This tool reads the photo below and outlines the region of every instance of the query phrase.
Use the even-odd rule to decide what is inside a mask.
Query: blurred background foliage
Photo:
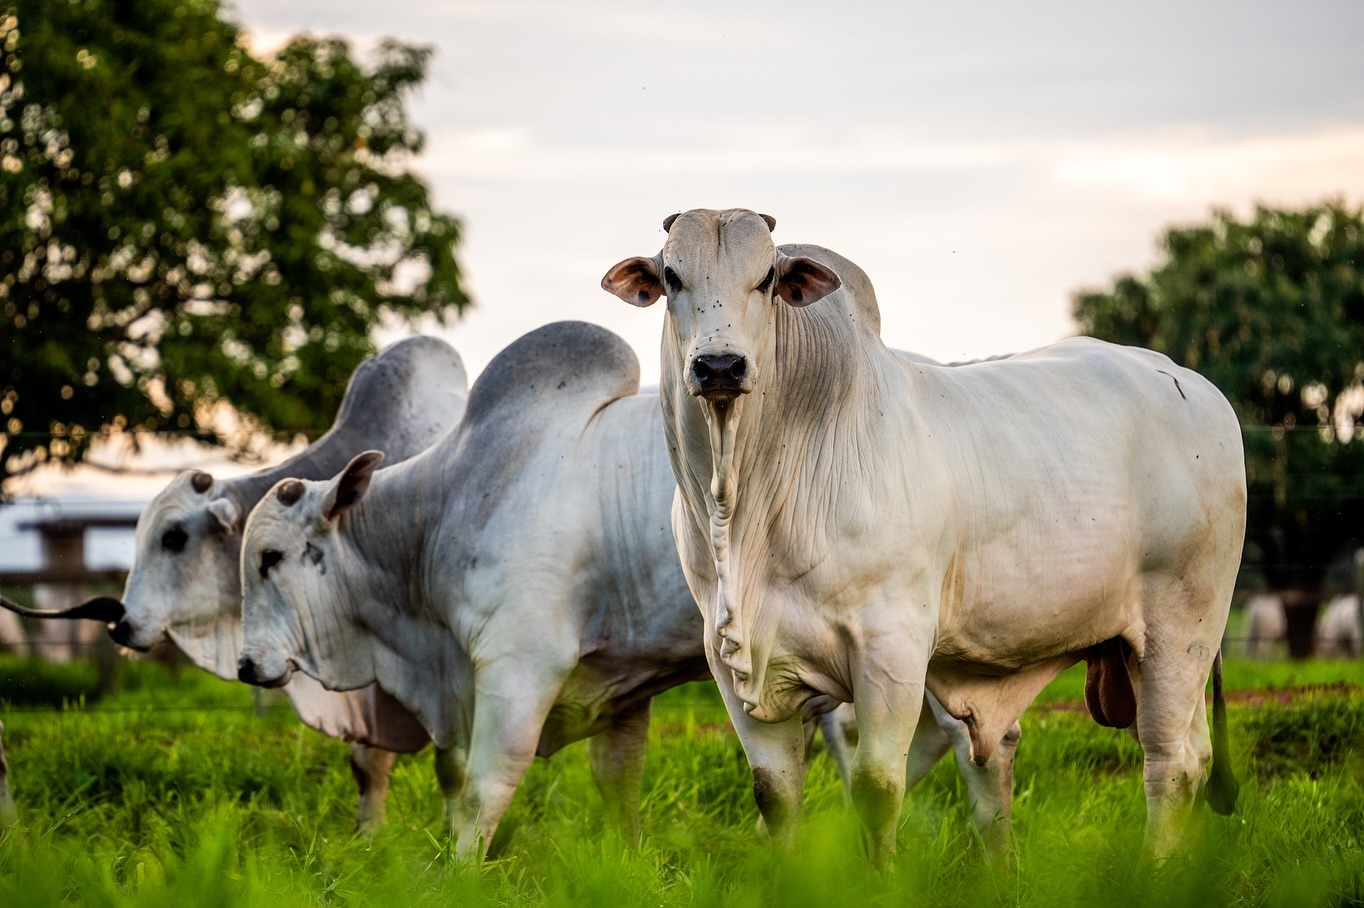
[[[422,82],[430,49],[388,42],[363,66],[343,40],[298,37],[273,56],[254,55],[214,0],[0,0],[0,299],[6,343],[0,366],[0,481],[45,461],[76,462],[100,433],[170,430],[237,447],[267,435],[283,440],[325,431],[354,367],[373,351],[372,329],[389,320],[412,322],[428,313],[444,323],[469,304],[455,255],[460,223],[432,208],[425,183],[405,168],[423,144],[404,111],[405,96]]]
[[[1364,518],[1364,210],[1326,201],[1297,211],[1260,206],[1244,223],[1225,211],[1214,212],[1210,223],[1169,229],[1160,241],[1161,261],[1147,276],[1121,275],[1109,289],[1075,294],[1072,307],[1082,333],[1121,343],[1151,347],[1208,377],[1230,399],[1243,425],[1249,487],[1247,567],[1257,568],[1270,588],[1313,588],[1322,582],[1328,567],[1356,547]],[[1337,585],[1349,585],[1348,570]]]

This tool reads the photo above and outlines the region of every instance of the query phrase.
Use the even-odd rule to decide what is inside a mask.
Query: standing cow
[[[1249,597],[1244,607],[1245,617],[1244,622],[1245,652],[1248,657],[1254,659],[1271,658],[1287,640],[1287,620],[1282,597],[1275,593],[1255,593]]]
[[[405,464],[375,472],[380,458],[362,454],[331,482],[283,482],[257,506],[248,520],[242,562],[246,634],[241,679],[270,686],[297,677],[295,667],[338,690],[376,683],[402,701],[428,729],[438,748],[438,774],[460,854],[487,847],[529,761],[586,737],[594,777],[611,814],[632,841],[638,837],[638,806],[651,697],[681,682],[709,677],[697,610],[682,573],[669,523],[675,483],[666,450],[658,395],[638,395],[638,361],[623,340],[601,328],[569,321],[537,329],[500,352],[475,384],[461,428]],[[985,831],[1006,838],[1011,759],[966,775],[978,816],[1004,819]],[[915,781],[947,753],[960,722],[940,728],[925,709],[925,729],[911,755]]]
[[[1207,380],[1153,352],[1078,338],[1000,361],[948,368],[908,362],[883,346],[873,286],[858,266],[819,246],[773,246],[773,219],[744,210],[694,210],[667,219],[662,252],[619,262],[603,277],[602,287],[638,307],[668,296],[662,347],[663,419],[680,492],[672,519],[684,569],[704,616],[707,657],[752,766],[757,802],[769,826],[790,837],[802,794],[799,708],[813,696],[855,700],[860,736],[853,767],[853,795],[875,861],[894,852],[905,765],[926,689],[969,728],[974,760],[987,763],[1003,734],[1050,679],[1081,658],[1090,662],[1086,701],[1100,723],[1132,728],[1144,751],[1148,852],[1159,857],[1175,851],[1214,747],[1209,800],[1229,811],[1236,793],[1226,755],[1219,652],[1245,527],[1245,473],[1238,421],[1225,399]],[[1213,673],[1216,735],[1211,749],[1202,691]]]
[[[1361,602],[1359,596],[1351,594],[1335,597],[1328,605],[1317,623],[1314,636],[1315,654],[1322,658],[1343,657],[1356,657],[1364,653],[1364,624],[1361,620]]]
[[[233,479],[219,480],[202,471],[184,471],[144,509],[136,528],[135,557],[121,602],[103,597],[64,612],[24,612],[39,617],[92,618],[113,623],[110,634],[120,644],[143,652],[166,636],[201,668],[235,681],[243,633],[239,563],[244,517],[281,477],[330,478],[359,452],[378,448],[396,463],[419,453],[456,425],[463,414],[468,382],[459,354],[445,342],[433,337],[415,337],[398,342],[360,365],[352,376],[333,427],[313,444],[275,467]],[[301,677],[284,689],[302,721],[325,734],[354,742],[350,762],[359,792],[357,829],[381,825],[394,753],[419,751],[430,740],[416,720],[393,699],[374,686],[348,693],[328,692],[309,677]]]

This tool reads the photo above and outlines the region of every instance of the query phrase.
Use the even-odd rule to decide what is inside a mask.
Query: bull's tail
[[[1213,713],[1212,738],[1213,756],[1207,787],[1207,802],[1214,812],[1223,815],[1230,815],[1234,810],[1240,787],[1231,767],[1225,704],[1223,690],[1222,655],[1220,648],[1213,662]]]

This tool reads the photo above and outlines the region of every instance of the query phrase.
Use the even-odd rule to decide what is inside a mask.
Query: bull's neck
[[[344,581],[353,605],[381,635],[401,633],[402,627],[414,621],[424,623],[435,616],[424,580],[432,570],[433,551],[430,542],[440,525],[445,496],[437,450],[431,449],[416,457],[375,473],[362,501],[341,516],[338,532]]]
[[[876,492],[868,486],[876,463],[885,456],[887,430],[901,414],[890,413],[892,396],[885,392],[902,373],[893,356],[877,339],[856,336],[856,328],[833,318],[782,310],[775,322],[766,360],[756,360],[759,378],[753,391],[721,406],[689,397],[676,383],[664,393],[670,445],[679,468],[679,485],[695,520],[703,521],[713,557],[716,586],[710,607],[722,662],[734,672],[737,693],[755,709],[784,600],[770,596],[771,589],[789,585],[815,568],[835,548],[844,510]],[[664,374],[681,375],[680,364],[669,364],[665,345]]]

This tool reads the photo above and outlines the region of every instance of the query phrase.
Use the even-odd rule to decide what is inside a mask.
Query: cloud
[[[1319,195],[1331,187],[1356,195],[1364,192],[1364,127],[1350,125],[1306,133],[1227,139],[1190,135],[1155,136],[1117,142],[1087,143],[1059,155],[1051,176],[1061,186],[1098,187],[1155,197],[1219,194],[1230,198],[1269,191],[1279,195]]]

